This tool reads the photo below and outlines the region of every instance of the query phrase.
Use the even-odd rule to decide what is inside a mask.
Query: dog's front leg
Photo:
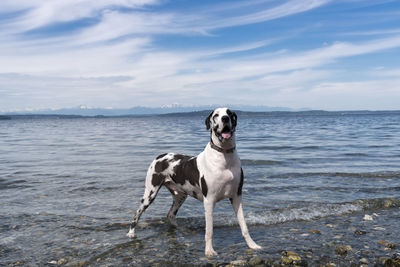
[[[215,204],[215,201],[211,200],[209,200],[205,198],[204,200],[205,216],[206,223],[205,240],[205,255],[208,256],[213,256],[217,255],[213,248],[212,238],[213,236],[213,212]]]
[[[262,247],[256,244],[251,237],[248,230],[245,220],[243,212],[241,197],[242,196],[235,196],[235,197],[231,199],[231,202],[234,210],[237,216],[238,221],[242,232],[242,234],[248,246],[252,249],[258,250],[262,248]]]

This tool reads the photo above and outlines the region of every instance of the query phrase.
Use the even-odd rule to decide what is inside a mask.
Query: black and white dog
[[[173,196],[173,203],[167,215],[172,224],[175,224],[175,216],[188,195],[190,195],[204,203],[206,224],[205,244],[205,255],[210,256],[218,254],[214,251],[212,242],[213,230],[213,210],[216,202],[224,199],[229,198],[236,213],[241,230],[247,244],[252,249],[262,249],[252,239],[249,234],[245,221],[242,206],[242,199],[243,173],[240,160],[236,150],[235,141],[235,131],[237,123],[237,115],[227,108],[218,108],[211,113],[205,120],[207,130],[211,130],[211,139],[203,151],[196,157],[187,156],[173,153],[163,154],[159,156],[153,161],[148,170],[145,183],[145,190],[140,207],[135,214],[129,230],[128,236],[132,238],[135,236],[135,228],[141,215],[154,200],[161,186],[166,186]]]

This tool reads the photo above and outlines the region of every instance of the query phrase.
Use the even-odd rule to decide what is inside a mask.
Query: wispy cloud
[[[307,0],[301,1],[291,0],[293,1],[288,1],[268,9],[230,17],[217,20],[210,22],[206,24],[206,28],[211,29],[236,26],[249,24],[258,23],[288,16],[307,11],[312,9],[317,8],[330,2],[330,0]]]
[[[16,0],[3,0],[1,8],[3,12],[21,12],[16,20],[10,20],[8,26],[12,26],[19,31],[26,31],[56,23],[69,22],[85,18],[95,17],[104,10],[116,8],[140,8],[149,5],[157,4],[159,0],[116,0],[111,2],[106,0],[99,0],[95,1],[85,0],[62,0],[54,1],[40,0],[36,1]]]
[[[355,32],[349,32],[343,33],[340,35],[347,36],[366,36],[383,35],[387,35],[400,34],[400,28],[395,28],[397,29],[387,29],[375,30],[371,30]],[[400,12],[399,15],[400,17]]]

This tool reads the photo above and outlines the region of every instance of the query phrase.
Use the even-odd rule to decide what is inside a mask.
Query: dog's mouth
[[[230,139],[232,136],[232,131],[230,127],[226,125],[227,126],[224,126],[221,132],[218,137],[219,137],[221,141],[224,139]]]

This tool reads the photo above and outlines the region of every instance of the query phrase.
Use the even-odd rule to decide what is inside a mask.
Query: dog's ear
[[[237,114],[234,112],[232,112],[232,117],[231,118],[233,127],[235,128],[237,124]]]
[[[209,130],[210,130],[211,126],[211,117],[213,113],[213,110],[205,120],[206,129]]]
[[[229,109],[228,108],[227,113],[230,117],[232,124],[233,128],[235,128],[237,124],[237,114]]]

